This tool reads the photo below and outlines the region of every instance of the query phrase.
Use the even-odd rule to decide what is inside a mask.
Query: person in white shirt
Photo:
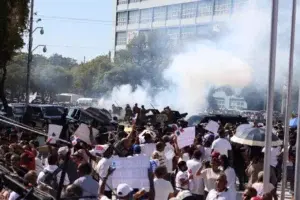
[[[273,174],[273,176],[271,176],[271,182],[275,187],[276,189],[277,185],[277,182],[280,175],[278,172],[277,166],[278,164],[278,158],[281,153],[281,147],[279,146],[275,147],[271,147],[270,161],[271,169],[271,174]],[[265,152],[265,148],[263,148],[262,150],[263,154]]]
[[[155,191],[155,200],[167,200],[174,196],[174,190],[170,182],[164,179],[167,174],[167,170],[165,166],[160,166],[156,168],[155,173],[154,185]]]
[[[229,192],[233,193],[233,196],[236,196],[236,174],[234,170],[234,169],[229,166],[229,162],[228,158],[224,155],[220,155],[219,159],[220,159],[221,166],[220,167],[224,174],[226,175],[227,179],[227,187],[229,191]]]
[[[166,165],[168,173],[172,173],[173,169],[173,159],[175,155],[175,151],[174,147],[170,144],[170,137],[168,136],[163,136],[163,138],[162,138],[166,145],[164,151],[166,159]]]
[[[58,169],[57,162],[58,164],[58,159],[56,155],[49,155],[47,159],[48,163],[48,165],[44,167],[44,170],[39,173],[37,180],[37,184],[42,185],[46,174],[45,175],[45,171],[47,171],[51,173],[53,173]],[[66,174],[63,185],[66,186],[71,183],[70,182],[68,177]],[[57,183],[59,183],[61,176],[61,170],[57,175]]]
[[[97,168],[99,176],[99,185],[101,185],[103,181],[103,180],[107,175],[108,170],[109,168],[112,164],[111,156],[113,155],[113,148],[110,146],[103,154],[103,156],[98,163],[96,168]],[[112,184],[112,180],[111,176],[109,176],[107,182],[107,184],[105,188],[105,196],[108,196],[106,197],[111,198],[112,196],[112,190],[111,192]]]
[[[278,198],[276,193],[276,189],[272,183],[269,183],[267,187],[266,192],[264,192],[264,188],[263,181],[264,172],[263,171],[259,172],[258,177],[258,178],[257,182],[256,182],[251,186],[256,189],[257,193],[258,196],[263,197],[264,194],[266,193],[270,193],[273,197],[274,200],[277,200]]]
[[[188,168],[185,161],[180,161],[178,164],[178,171],[176,175],[175,181],[176,185],[176,189],[179,191],[189,189],[190,180],[193,178],[192,173],[191,175],[188,171]]]
[[[231,155],[232,147],[230,143],[226,138],[225,140],[225,134],[224,130],[221,130],[219,133],[219,138],[213,141],[212,146],[212,151],[214,151],[220,153],[221,155],[225,155],[229,158],[231,159]]]
[[[227,179],[225,174],[221,173],[218,177],[216,183],[215,189],[212,189],[208,194],[206,198],[206,200],[234,200],[237,198],[232,196],[232,193],[229,192],[227,188]]]
[[[156,150],[153,153],[152,158],[160,160],[159,161],[159,165],[162,166],[166,166],[166,159],[164,151],[165,147],[165,144],[162,142],[157,142],[156,146]]]
[[[193,159],[187,161],[187,163],[188,171],[193,175],[193,179],[191,180],[193,188],[190,188],[190,190],[195,197],[199,200],[203,200],[204,198],[204,185],[203,178],[199,176],[196,176],[198,170],[201,168],[202,164],[201,160],[202,154],[200,150],[195,150],[193,154]]]

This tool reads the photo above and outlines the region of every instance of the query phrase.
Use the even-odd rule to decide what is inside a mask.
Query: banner
[[[178,146],[180,149],[182,148],[190,145],[193,144],[195,137],[195,127],[187,127],[189,128],[184,128],[180,130],[180,134],[177,136],[177,140]]]
[[[63,128],[62,126],[53,124],[49,124],[48,129],[48,136],[47,143],[54,144],[55,144],[58,139],[59,139],[61,132]]]
[[[218,134],[219,124],[216,122],[212,120],[211,119],[207,125],[206,124],[205,130],[209,131],[215,134]]]
[[[85,142],[90,145],[92,144],[92,142],[90,138],[90,130],[88,126],[88,125],[82,123],[77,129],[74,134],[79,139]],[[100,132],[97,129],[93,128],[92,128],[92,132],[94,137]]]
[[[139,156],[127,157],[112,157],[112,160],[113,166],[117,169],[113,172],[112,177],[112,185],[114,189],[117,188],[118,185],[122,183],[126,183],[132,188],[140,188],[138,189],[145,188],[145,189],[149,188],[148,170],[150,166],[150,158],[144,155],[137,155]]]

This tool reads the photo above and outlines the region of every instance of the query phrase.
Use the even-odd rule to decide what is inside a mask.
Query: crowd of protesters
[[[103,139],[104,130],[102,128],[97,136],[93,138],[92,144],[88,144],[77,138],[72,146],[62,144],[40,146],[36,140],[32,140],[31,134],[17,129],[2,128],[0,144],[1,164],[10,170],[11,174],[28,188],[35,187],[56,197],[62,184],[61,198],[84,199],[93,199],[107,200],[115,198],[122,200],[140,199],[161,200],[173,199],[178,200],[236,200],[238,191],[243,191],[241,199],[246,200],[272,199],[277,200],[276,187],[281,178],[282,154],[282,147],[271,147],[271,176],[269,185],[267,189],[268,193],[264,193],[263,182],[263,165],[264,149],[260,147],[252,147],[231,142],[230,138],[235,134],[236,127],[240,124],[221,124],[217,135],[205,130],[203,124],[196,126],[196,137],[193,144],[180,149],[177,142],[178,135],[172,126],[165,126],[149,124],[140,126],[136,124],[132,128],[132,132],[126,133],[123,126],[119,125],[115,131],[109,133],[107,139]],[[148,176],[150,188],[145,189],[141,188],[134,189],[126,183],[119,184],[117,188],[113,188],[111,175],[114,171],[112,160],[113,155],[124,157],[133,156],[137,154],[148,155],[151,165]],[[295,167],[295,145],[296,137],[295,130],[291,130],[288,167],[288,177],[291,193],[293,189],[293,175]],[[16,200],[21,199],[23,195],[4,187],[0,199]],[[283,139],[283,129],[281,124],[275,124],[275,128],[279,138]],[[153,151],[149,152],[143,147],[147,144],[153,144]],[[96,145],[102,145],[103,149],[101,153],[94,151]],[[177,127],[184,128],[186,124],[178,120]],[[143,140],[138,136],[143,132]],[[172,156],[166,156],[171,150]],[[65,174],[64,166],[68,166]],[[132,111],[132,117],[137,111]]]

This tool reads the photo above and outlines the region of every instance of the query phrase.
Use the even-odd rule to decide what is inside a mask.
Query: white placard
[[[74,134],[75,135],[81,140],[85,142],[90,145],[92,144],[92,143],[90,139],[90,131],[88,125],[82,123],[77,129]],[[93,136],[95,137],[99,132],[97,129],[93,128],[92,127]]]
[[[207,125],[206,124],[205,130],[209,131],[215,134],[218,134],[219,124],[216,122],[212,120],[211,119]]]
[[[151,158],[153,153],[156,149],[156,144],[154,143],[148,143],[146,144],[142,144],[140,145],[141,149],[141,154],[143,154],[149,157],[150,158]]]
[[[48,129],[48,136],[47,143],[54,144],[55,144],[58,139],[59,139],[61,132],[63,128],[62,126],[54,124],[49,124]]]
[[[138,189],[145,188],[145,189],[149,188],[148,170],[150,166],[150,158],[145,155],[137,155],[139,156],[127,157],[123,158],[115,156],[116,157],[112,157],[112,161],[114,164],[116,168],[112,175],[112,185],[114,189],[117,188],[118,185],[122,183],[127,183],[130,187],[135,188],[140,188]]]
[[[190,127],[182,129],[181,128],[179,136],[177,136],[177,140],[178,146],[180,149],[186,146],[190,146],[189,145],[193,144],[195,137],[195,127]]]

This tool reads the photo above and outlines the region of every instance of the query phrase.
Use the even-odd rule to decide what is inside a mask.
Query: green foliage
[[[133,89],[146,83],[152,88],[154,92],[163,89],[168,86],[163,77],[162,72],[168,65],[171,52],[171,48],[167,39],[156,33],[146,35],[140,35],[132,40],[127,49],[118,51],[115,58],[115,62],[111,62],[109,55],[101,55],[86,63],[77,64],[74,59],[55,54],[48,58],[40,55],[34,55],[32,63],[31,80],[31,92],[37,92],[45,98],[54,99],[55,94],[69,92],[80,94],[89,97],[99,97],[110,91],[116,86],[127,84],[131,85]],[[23,98],[25,90],[27,54],[18,54],[8,66],[9,72],[7,82],[7,91],[12,94],[12,98]]]
[[[7,72],[6,65],[11,59],[16,50],[17,50],[24,46],[23,35],[27,27],[29,8],[28,6],[29,0],[1,0],[0,3],[0,68],[1,72],[0,89],[0,97],[3,103],[5,110],[8,108],[5,92],[5,88],[4,84],[6,79]]]

